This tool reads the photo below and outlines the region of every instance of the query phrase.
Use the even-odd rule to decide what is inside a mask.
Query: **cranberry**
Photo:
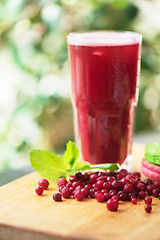
[[[135,187],[136,186],[138,181],[136,180],[138,179],[133,178],[129,180],[130,184],[131,184]]]
[[[156,188],[152,190],[154,191],[152,193],[154,197],[158,197],[160,193],[160,189]]]
[[[124,190],[120,190],[122,191],[119,191],[117,195],[118,195],[120,200],[122,201],[126,201],[128,199],[128,195]]]
[[[146,189],[146,187],[144,183],[139,182],[137,185],[137,187],[136,187],[138,191],[145,191]]]
[[[107,179],[108,182],[112,183],[115,179],[116,178],[112,176],[108,176]]]
[[[133,172],[132,175],[137,177],[140,178],[141,178],[141,176],[140,172]]]
[[[112,188],[109,192],[110,197],[111,197],[115,195],[117,195],[117,190],[113,189]]]
[[[80,181],[76,181],[72,183],[72,186],[75,190],[76,187],[81,185],[81,182]]]
[[[120,181],[123,187],[128,183],[130,183],[130,181],[128,179],[124,178],[123,177]]]
[[[128,194],[128,199],[131,200],[133,199],[131,198],[136,198],[136,194],[133,192]]]
[[[105,176],[106,176],[106,173],[104,172],[98,172],[98,177]]]
[[[150,213],[152,209],[152,206],[150,205],[146,205],[145,207],[145,211],[148,213]]]
[[[131,201],[132,204],[137,204],[137,199],[136,198],[132,198]]]
[[[105,198],[105,202],[106,201],[109,199],[110,199],[110,197],[109,193],[105,193],[103,194]]]
[[[144,183],[146,186],[154,184],[152,183],[154,182],[150,179],[146,179],[145,178]]]
[[[70,181],[70,183],[72,183],[76,181],[76,179],[75,175],[71,175],[69,179]]]
[[[49,181],[48,180],[43,178],[44,179],[40,179],[38,183],[39,186],[44,189],[47,189],[49,185]]]
[[[111,199],[116,200],[114,201],[119,201],[119,196],[118,195],[114,195]]]
[[[114,199],[109,199],[107,202],[107,209],[110,211],[117,211],[118,207],[118,201],[112,200]]]
[[[90,183],[93,183],[91,184],[96,183],[98,176],[96,174],[92,174],[89,179]]]
[[[94,198],[95,194],[95,192],[94,188],[93,188],[89,190],[89,196],[92,198]]]
[[[53,196],[53,200],[56,201],[60,202],[61,200],[62,202],[62,195],[59,193],[55,193]]]
[[[80,172],[76,173],[75,176],[76,180],[82,180],[83,178],[83,174]]]
[[[69,188],[73,186],[72,185],[71,183],[67,183],[66,186],[67,187]]]
[[[68,183],[66,179],[64,178],[60,178],[57,182],[57,186],[59,187],[64,186]]]
[[[81,190],[82,188],[83,187],[79,185],[74,189],[77,190]]]
[[[85,188],[90,189],[92,188],[91,184],[87,184],[86,183]]]
[[[145,197],[145,204],[148,205],[152,203],[152,198],[150,197]]]
[[[109,191],[111,188],[111,183],[109,182],[104,182],[103,184],[103,188]]]
[[[155,184],[154,182],[155,187],[160,189],[160,180],[155,180]]]
[[[103,185],[104,181],[100,180],[98,182],[97,180],[96,187],[97,187],[99,191],[103,188]]]
[[[140,191],[138,194],[139,199],[145,199],[146,193],[144,191]]]
[[[63,190],[64,185],[63,185],[59,187],[59,191],[61,194],[62,188]]]
[[[102,181],[107,182],[107,176],[101,176],[97,178],[97,181],[102,180]]]
[[[158,196],[158,197],[160,201],[160,193]]]
[[[89,194],[89,189],[85,188],[82,188],[81,190],[83,193],[85,198],[87,198]]]
[[[155,187],[154,185],[147,185],[146,189],[148,194],[151,195],[153,194],[153,189],[154,191]]]
[[[72,193],[70,189],[69,188],[64,186],[62,190],[61,189],[61,194],[63,197],[64,198],[69,198],[70,197]]]
[[[84,197],[84,194],[81,190],[77,190],[74,195],[75,199],[78,201],[82,201]]]
[[[89,181],[89,176],[90,178],[89,174],[85,173],[84,172],[83,179],[84,183],[85,182]]]
[[[75,189],[74,187],[71,187],[69,188],[72,194],[73,194],[73,193]]]
[[[107,193],[109,192],[105,189],[103,189],[99,192],[103,193]]]
[[[115,179],[112,183],[112,188],[118,191],[121,190],[121,186],[122,186],[120,181],[116,180]]]
[[[99,202],[104,202],[105,201],[105,197],[103,193],[97,193],[96,196],[96,200]]]
[[[124,191],[127,193],[133,192],[133,186],[129,183],[127,183],[124,187]]]
[[[43,190],[44,189],[39,186],[38,185],[35,189],[36,194],[38,195],[42,195],[43,191]]]

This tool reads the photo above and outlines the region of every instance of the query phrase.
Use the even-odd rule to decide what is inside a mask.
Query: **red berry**
[[[122,191],[119,191],[117,195],[118,195],[120,200],[122,201],[126,201],[128,199],[128,195],[124,190],[120,190]]]
[[[115,179],[112,183],[112,188],[118,191],[121,190],[122,185],[120,181],[116,180]]]
[[[139,182],[137,185],[137,187],[136,187],[138,191],[145,191],[146,189],[146,187],[144,183]]]
[[[43,191],[43,190],[44,189],[39,186],[38,185],[35,189],[36,194],[38,195],[42,195]]]
[[[80,172],[76,173],[75,176],[76,180],[82,180],[83,178],[83,174]]]
[[[140,178],[141,176],[140,172],[133,172],[132,175],[137,177]]]
[[[150,179],[146,179],[145,178],[144,183],[146,186],[154,184],[152,183],[154,182]]]
[[[109,193],[104,193],[105,201],[106,201],[110,199],[110,197]]]
[[[60,202],[61,200],[62,202],[62,195],[59,193],[55,193],[53,196],[53,200],[56,201]]]
[[[101,176],[97,178],[97,181],[102,180],[102,181],[107,182],[107,176]]]
[[[118,195],[114,195],[111,199],[117,201],[119,201],[119,196]]]
[[[145,211],[148,213],[150,213],[152,209],[152,206],[150,205],[146,205],[145,207]]]
[[[38,183],[39,186],[44,189],[47,189],[49,185],[49,181],[46,179],[40,179]]]
[[[72,193],[70,189],[69,188],[64,186],[61,191],[61,196],[62,194],[63,198],[69,198],[70,197]]]
[[[146,189],[148,194],[151,195],[153,194],[153,189],[154,191],[155,187],[154,185],[147,185]]]
[[[128,183],[130,183],[130,181],[128,179],[124,178],[123,177],[120,181],[123,187]]]
[[[58,187],[65,186],[66,186],[67,182],[68,183],[66,179],[65,178],[61,178],[57,181],[57,185]]]
[[[133,192],[128,194],[128,199],[131,200],[132,198],[136,198],[136,194]]]
[[[76,179],[75,175],[71,175],[69,179],[70,181],[70,183],[72,183],[76,181]]]
[[[82,201],[84,198],[84,194],[81,190],[77,190],[74,195],[75,199],[78,201]]]
[[[112,186],[110,182],[104,182],[103,184],[103,188],[109,191],[110,190]]]
[[[112,183],[115,179],[116,178],[112,176],[108,176],[107,179],[108,182]]]
[[[133,192],[134,188],[133,187],[130,183],[127,183],[124,187],[124,191],[127,193],[129,193]]]
[[[104,202],[105,201],[105,197],[103,193],[97,193],[96,196],[95,196],[97,201],[100,202]]]
[[[152,203],[152,198],[150,197],[145,197],[145,201],[146,205],[148,205]]]
[[[90,183],[93,183],[91,184],[96,183],[98,176],[96,174],[92,174],[89,179]]]
[[[114,199],[110,199],[108,200],[106,206],[107,204],[107,209],[110,211],[117,211],[118,207],[118,201],[112,200]]]
[[[132,198],[131,201],[132,204],[137,204],[137,199],[136,198]]]
[[[112,188],[109,192],[110,197],[114,197],[112,196],[117,195],[117,190],[113,189]]]
[[[154,182],[155,187],[160,189],[160,180],[155,180],[155,184]]]
[[[160,193],[160,189],[158,188],[154,188],[156,189],[153,189],[152,193],[154,197],[158,197]]]
[[[99,191],[103,188],[104,181],[100,180],[96,182],[96,187],[97,187]]]
[[[144,191],[140,191],[138,194],[139,199],[145,199],[146,193]]]
[[[89,189],[87,188],[82,188],[81,190],[83,193],[85,198],[87,198],[89,194]]]

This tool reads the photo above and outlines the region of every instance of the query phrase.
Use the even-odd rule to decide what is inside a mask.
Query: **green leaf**
[[[79,156],[79,150],[75,144],[76,143],[74,143],[70,141],[67,144],[67,148],[65,153],[64,156],[64,160],[67,164],[68,162],[68,167],[72,169],[76,164],[78,162]]]
[[[41,177],[46,178],[49,180],[53,181],[57,181],[60,177],[66,177],[67,175],[66,170],[67,166],[65,161],[63,157],[59,155],[53,154],[51,152],[43,150],[34,150],[30,152],[30,161],[34,170],[38,172],[39,173]]]

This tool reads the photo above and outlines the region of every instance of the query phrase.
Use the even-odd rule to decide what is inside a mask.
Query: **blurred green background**
[[[29,151],[33,148],[45,148],[55,151],[63,151],[68,140],[73,140],[73,134],[72,109],[70,99],[69,68],[68,70],[66,35],[71,31],[103,29],[127,30],[140,32],[143,36],[142,58],[139,102],[137,111],[135,131],[138,132],[153,129],[160,129],[160,17],[160,0],[143,0],[139,1],[121,0],[44,0],[1,0],[0,5],[0,110],[0,169],[19,167],[26,163]]]

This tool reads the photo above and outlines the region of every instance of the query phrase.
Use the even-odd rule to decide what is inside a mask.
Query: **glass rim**
[[[92,46],[90,45],[96,46],[94,45],[100,46],[104,46],[121,45],[140,44],[142,41],[142,35],[136,32],[129,31],[113,30],[96,30],[92,31],[82,31],[72,32],[67,35],[67,42],[69,45],[73,45]]]

